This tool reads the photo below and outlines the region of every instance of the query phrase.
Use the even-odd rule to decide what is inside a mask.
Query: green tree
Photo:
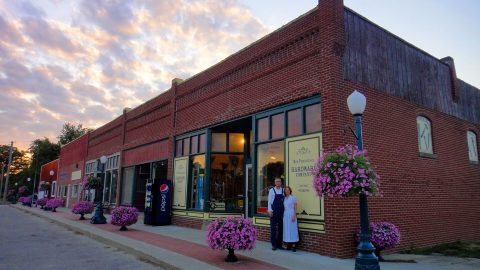
[[[86,133],[92,129],[84,128],[81,123],[77,125],[66,122],[63,126],[61,133],[57,138],[59,139],[59,144],[62,145],[68,144],[70,142],[85,134]]]
[[[17,182],[19,187],[24,184],[28,186],[26,179],[29,177],[23,177],[28,173],[27,171],[30,166],[31,161],[26,151],[20,151],[17,147],[13,147],[12,156],[12,161],[11,165],[10,170],[9,188],[14,188]],[[6,166],[8,163],[10,145],[0,145],[0,162]],[[5,173],[3,181],[3,186],[5,189],[6,174],[7,170],[5,166]],[[1,174],[1,167],[0,172]]]
[[[31,166],[30,164],[31,171],[28,173],[31,173],[31,178],[34,179],[37,173],[37,182],[38,180],[41,166],[58,158],[60,153],[60,145],[56,143],[52,143],[47,137],[43,139],[37,139],[32,142],[29,149],[31,154]]]

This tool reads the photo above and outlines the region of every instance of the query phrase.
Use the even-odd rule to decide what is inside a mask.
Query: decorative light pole
[[[30,208],[33,203],[35,194],[36,181],[34,181],[33,184],[33,188],[31,201]],[[29,176],[27,179],[28,183],[29,181],[30,183],[31,179]]]
[[[91,219],[91,223],[94,224],[104,224],[106,223],[106,219],[104,215],[103,214],[103,205],[102,200],[103,202],[103,196],[98,196],[100,195],[96,193],[101,190],[103,194],[103,189],[97,188],[95,192],[96,192],[95,196],[96,198],[100,198],[98,203],[97,203],[94,216]],[[103,178],[105,178],[104,171],[105,173],[105,163],[107,162],[107,158],[106,156],[102,156],[101,158],[100,156],[100,163],[102,164],[102,168]]]
[[[51,188],[50,192],[48,196],[50,198],[52,194],[52,193],[55,194],[53,191],[56,189],[56,185],[55,184],[55,188],[52,181],[53,177],[54,173],[55,174],[54,170],[50,170],[49,175],[50,173],[50,182]]]
[[[370,233],[368,215],[368,209],[367,196],[362,192],[359,197],[360,205],[360,217],[361,227],[360,242],[357,247],[358,252],[355,261],[355,270],[379,270],[380,268],[378,258],[374,255],[375,249],[370,240]],[[354,117],[355,123],[355,133],[357,141],[358,150],[363,150],[362,131],[362,116],[366,106],[366,96],[355,90],[347,99],[348,108]]]

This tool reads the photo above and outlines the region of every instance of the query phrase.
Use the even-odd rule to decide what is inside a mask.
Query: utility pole
[[[3,186],[3,181],[4,175],[5,171],[4,173],[5,164],[2,162],[0,164],[1,167],[0,171],[1,169],[0,182],[0,197],[1,197],[3,193],[2,194]]]
[[[9,159],[7,167],[7,173],[5,187],[3,200],[6,202],[7,193],[8,189],[8,185],[10,176],[10,169],[12,161],[13,147],[13,141],[12,141],[10,146],[9,155]]]

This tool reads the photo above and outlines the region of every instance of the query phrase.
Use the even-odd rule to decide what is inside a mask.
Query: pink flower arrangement
[[[400,231],[397,226],[392,223],[386,222],[371,222],[370,225],[371,238],[371,242],[376,249],[376,253],[380,260],[383,261],[383,259],[380,255],[380,251],[384,249],[396,246],[400,243]],[[359,227],[356,233],[356,239],[358,243],[360,240],[360,236],[361,232]]]
[[[246,250],[252,250],[255,246],[255,242],[257,238],[257,232],[250,219],[230,216],[229,217],[217,219],[210,223],[207,230],[206,240],[212,249]]]
[[[79,214],[81,215],[80,220],[84,220],[84,214],[89,214],[93,212],[94,208],[94,204],[88,201],[81,201],[79,202],[74,204],[72,210],[73,213],[75,214]]]
[[[48,208],[52,209],[52,212],[56,212],[56,208],[63,206],[63,200],[59,198],[52,198],[54,199],[50,199],[47,201],[45,206]]]
[[[379,190],[379,177],[371,167],[369,160],[366,156],[367,150],[360,151],[356,146],[347,145],[337,149],[334,153],[322,153],[316,163],[312,172],[313,178],[313,186],[318,196],[322,196],[326,195],[330,197],[345,197],[354,196],[362,193],[368,195],[376,195]]]
[[[114,209],[111,214],[111,224],[119,226],[121,226],[120,230],[122,231],[126,231],[128,229],[125,227],[136,223],[138,219],[138,211],[135,207],[121,206]]]
[[[28,190],[28,188],[24,185],[20,187],[19,187],[18,191],[21,195],[22,194]]]
[[[87,178],[85,176],[80,185],[81,185],[83,191],[93,189],[98,189],[102,188],[102,180],[98,177],[91,176]]]
[[[41,198],[37,200],[37,205],[40,205],[42,209],[43,209],[43,208],[46,204],[48,200],[47,198]]]
[[[18,201],[22,203],[24,205],[30,205],[31,203],[31,201],[32,197],[30,196],[23,196],[19,198]]]

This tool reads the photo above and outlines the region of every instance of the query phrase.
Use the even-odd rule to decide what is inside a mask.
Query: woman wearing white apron
[[[292,189],[287,185],[284,190],[285,194],[284,203],[283,230],[283,240],[287,245],[287,249],[291,248],[294,253],[296,250],[296,244],[299,240],[297,218],[296,214],[297,212],[297,198],[292,195]]]

